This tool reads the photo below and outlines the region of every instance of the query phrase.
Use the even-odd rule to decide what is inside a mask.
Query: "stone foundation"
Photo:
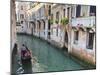
[[[96,62],[94,54],[89,54],[91,53],[86,52],[86,50],[78,49],[80,50],[78,50],[74,48],[71,49],[73,50],[69,53],[74,56],[80,60],[86,63],[91,65],[96,66]]]
[[[59,48],[63,48],[64,45],[61,43],[57,42],[53,40],[48,41],[51,42],[49,43]]]

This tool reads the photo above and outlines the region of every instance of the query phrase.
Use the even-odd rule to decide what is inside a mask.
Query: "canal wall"
[[[63,48],[63,42],[62,44],[53,40],[49,40],[48,42],[53,45],[59,48]]]
[[[85,50],[81,49],[77,49],[73,47],[72,48],[72,49],[70,53],[68,54],[70,54],[81,61],[89,65],[87,66],[91,66],[90,65],[95,67],[96,66],[96,62],[94,56],[95,58],[94,54],[90,53],[92,54],[89,53]]]

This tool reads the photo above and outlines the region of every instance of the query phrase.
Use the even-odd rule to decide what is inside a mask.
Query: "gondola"
[[[24,73],[32,73],[32,61],[31,63],[32,55],[31,50],[29,50],[26,46],[26,50],[22,51],[21,52],[21,60],[22,66],[24,70]]]
[[[21,60],[24,61],[31,60],[32,56],[32,54],[30,50],[28,49],[29,50],[21,51]]]

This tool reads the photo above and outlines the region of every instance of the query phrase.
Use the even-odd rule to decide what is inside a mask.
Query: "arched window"
[[[24,19],[24,15],[22,14],[20,14],[20,19]]]

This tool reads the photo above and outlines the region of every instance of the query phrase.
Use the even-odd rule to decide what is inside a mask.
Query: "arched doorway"
[[[41,25],[41,24],[39,20],[37,20],[37,30],[39,34],[39,38],[40,37],[40,33],[41,29],[40,31]]]
[[[68,45],[68,34],[66,30],[65,35],[65,41]]]
[[[29,28],[30,30],[30,34],[33,35],[34,31],[34,25],[35,25],[33,21],[31,21],[30,24]]]
[[[66,30],[65,34],[65,38],[64,41],[65,41],[64,45],[65,49],[66,47],[68,52],[68,32]]]
[[[45,36],[45,21],[44,20],[40,20],[42,21],[42,26],[43,24],[42,29]]]
[[[63,50],[64,54],[67,54],[68,52],[68,33],[69,32],[65,31],[64,42]]]

